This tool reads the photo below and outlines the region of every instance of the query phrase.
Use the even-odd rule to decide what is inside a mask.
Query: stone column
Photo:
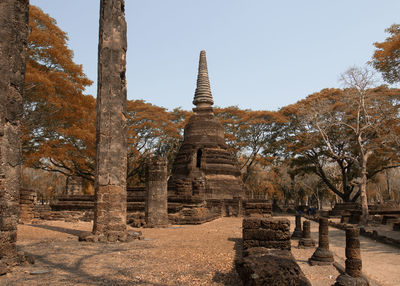
[[[346,257],[345,266],[345,272],[337,277],[335,285],[340,286],[346,286],[355,285],[360,286],[369,285],[369,284],[366,278],[362,276],[362,262],[361,257],[359,235],[359,230],[356,228],[350,227],[346,229],[346,246],[345,253]]]
[[[17,226],[20,207],[19,205],[20,197],[21,167],[21,123],[23,107],[23,95],[25,76],[25,58],[27,45],[29,0],[1,0],[0,3],[0,275],[10,272],[10,268],[18,264],[23,256],[17,253],[16,245],[17,235]]]
[[[331,251],[329,249],[329,238],[328,219],[326,218],[319,218],[319,245],[318,247],[312,256],[309,260],[310,265],[329,265],[333,263],[334,261],[333,255]]]
[[[27,189],[21,189],[20,192],[20,214],[19,221],[22,223],[27,222],[31,222],[34,218],[34,207],[36,199],[36,191]]]
[[[80,195],[82,195],[82,185],[83,181],[82,177],[74,176],[68,176],[66,180],[66,185],[65,194],[69,196]]]
[[[310,248],[315,247],[315,242],[311,237],[310,224],[310,220],[309,222],[308,220],[303,222],[303,235],[301,239],[299,240],[298,247],[301,248]]]
[[[295,229],[291,237],[293,239],[297,239],[301,238],[303,234],[301,224],[301,216],[300,214],[296,214],[295,219]]]
[[[112,242],[126,240],[126,221],[127,195],[126,191],[127,157],[126,126],[126,80],[125,76],[126,68],[127,39],[126,35],[127,29],[124,12],[124,0],[100,0],[100,22],[98,56],[98,79],[96,133],[96,159],[95,182],[95,203],[93,233],[97,236],[99,241],[108,241]]]
[[[167,160],[164,158],[156,157],[152,157],[148,162],[146,189],[147,189],[146,200],[145,213],[146,227],[164,227],[168,226],[168,219],[167,196]]]

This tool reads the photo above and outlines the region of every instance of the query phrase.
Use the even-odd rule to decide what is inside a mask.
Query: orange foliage
[[[26,68],[26,79],[24,113],[23,148],[26,165],[50,171],[60,172],[69,175],[78,175],[93,181],[95,139],[95,99],[91,96],[83,94],[84,89],[92,83],[82,71],[82,66],[73,63],[73,53],[67,46],[67,35],[57,27],[55,20],[35,6],[30,6],[29,26],[31,31],[28,40],[28,54]]]
[[[400,82],[400,25],[395,24],[385,30],[391,35],[384,41],[380,43],[378,42],[374,43],[376,49],[373,56],[372,61],[373,66],[382,73],[383,77],[387,82],[391,83]]]
[[[143,184],[145,179],[145,167],[147,158],[151,155],[165,156],[168,160],[170,169],[175,155],[179,147],[183,132],[183,128],[188,118],[190,113],[179,109],[168,112],[165,108],[156,106],[141,100],[127,101],[127,111],[128,115],[127,120],[128,128],[127,132],[128,144],[128,184],[132,186]]]

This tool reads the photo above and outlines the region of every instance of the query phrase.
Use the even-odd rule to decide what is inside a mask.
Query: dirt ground
[[[93,224],[82,222],[43,221],[33,225],[19,225],[18,234],[18,243],[20,250],[33,255],[36,260],[35,265],[18,267],[12,272],[0,278],[0,285],[158,285],[242,285],[234,267],[235,255],[241,255],[242,218],[221,218],[201,225],[172,226],[168,228],[152,229],[140,229],[146,239],[120,244],[95,244],[84,242],[78,242],[77,236],[82,231],[90,231]],[[315,249],[296,249],[297,241],[292,241],[292,251],[302,269],[313,285],[324,286],[333,284],[338,274],[334,266],[309,266],[307,260]],[[380,255],[378,268],[387,269],[389,274],[383,277],[374,275],[372,285],[400,285],[400,272],[391,270],[399,268],[400,253],[390,248],[373,247],[376,243],[370,240],[362,243],[362,247],[372,250],[377,249]],[[344,265],[344,231],[330,229],[332,250],[336,251],[335,260]],[[377,253],[369,253],[366,260],[362,251],[364,269],[369,269],[369,264],[376,264],[367,261]],[[318,224],[312,223],[312,237],[318,239]],[[294,220],[290,217],[293,230]],[[391,263],[394,267],[390,268]]]

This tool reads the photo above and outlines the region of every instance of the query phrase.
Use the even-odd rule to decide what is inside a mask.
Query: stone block
[[[245,218],[244,220],[243,218],[242,225],[243,229],[256,229],[260,228],[261,224],[261,220],[257,218]]]
[[[296,262],[290,251],[284,250],[269,249],[258,247],[247,250],[244,257],[236,262],[236,269],[244,285],[288,285],[309,286],[311,284],[306,277]]]

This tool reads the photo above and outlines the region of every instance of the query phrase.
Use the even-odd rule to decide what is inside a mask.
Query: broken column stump
[[[311,285],[297,263],[290,250],[290,222],[286,219],[260,218],[247,218],[243,220],[243,257],[238,259],[235,263],[237,271],[244,285]]]
[[[361,257],[359,235],[359,230],[356,228],[350,227],[346,229],[346,245],[345,252],[346,256],[345,267],[345,273],[338,276],[334,285],[339,286],[347,286],[354,285],[359,286],[370,285],[366,278],[362,274],[362,262]]]
[[[291,237],[293,239],[300,239],[303,235],[301,223],[301,216],[300,214],[296,214],[295,219],[295,229]]]
[[[36,191],[28,189],[21,189],[20,192],[20,214],[19,221],[20,223],[24,223],[31,222],[34,218],[34,208],[36,201]]]
[[[153,157],[148,160],[148,166],[146,180],[146,185],[147,193],[146,197],[145,214],[146,227],[164,227],[168,226],[168,218],[167,195],[167,159],[158,157]]]
[[[311,237],[310,224],[310,220],[309,222],[308,220],[303,222],[303,233],[302,237],[299,241],[298,246],[300,248],[310,248],[315,247],[316,243],[315,242]]]
[[[0,275],[8,273],[13,267],[27,260],[24,254],[17,252],[16,242],[17,240],[17,230],[20,208],[21,160],[21,133],[23,102],[23,94],[25,78],[25,65],[28,31],[28,24],[29,0],[1,0],[0,3]]]
[[[329,265],[333,263],[334,261],[333,255],[331,251],[329,249],[329,236],[328,219],[326,218],[319,218],[319,245],[312,256],[309,260],[310,265]]]
[[[126,226],[127,198],[126,186],[127,166],[126,115],[126,99],[127,93],[125,72],[126,74],[127,28],[125,18],[125,7],[124,0],[100,0],[100,9],[99,41],[98,52],[98,89],[96,110],[97,114],[96,123],[96,152],[95,185],[95,197],[94,220],[92,235],[81,236],[80,240],[95,242],[108,242],[125,241],[129,238]]]

